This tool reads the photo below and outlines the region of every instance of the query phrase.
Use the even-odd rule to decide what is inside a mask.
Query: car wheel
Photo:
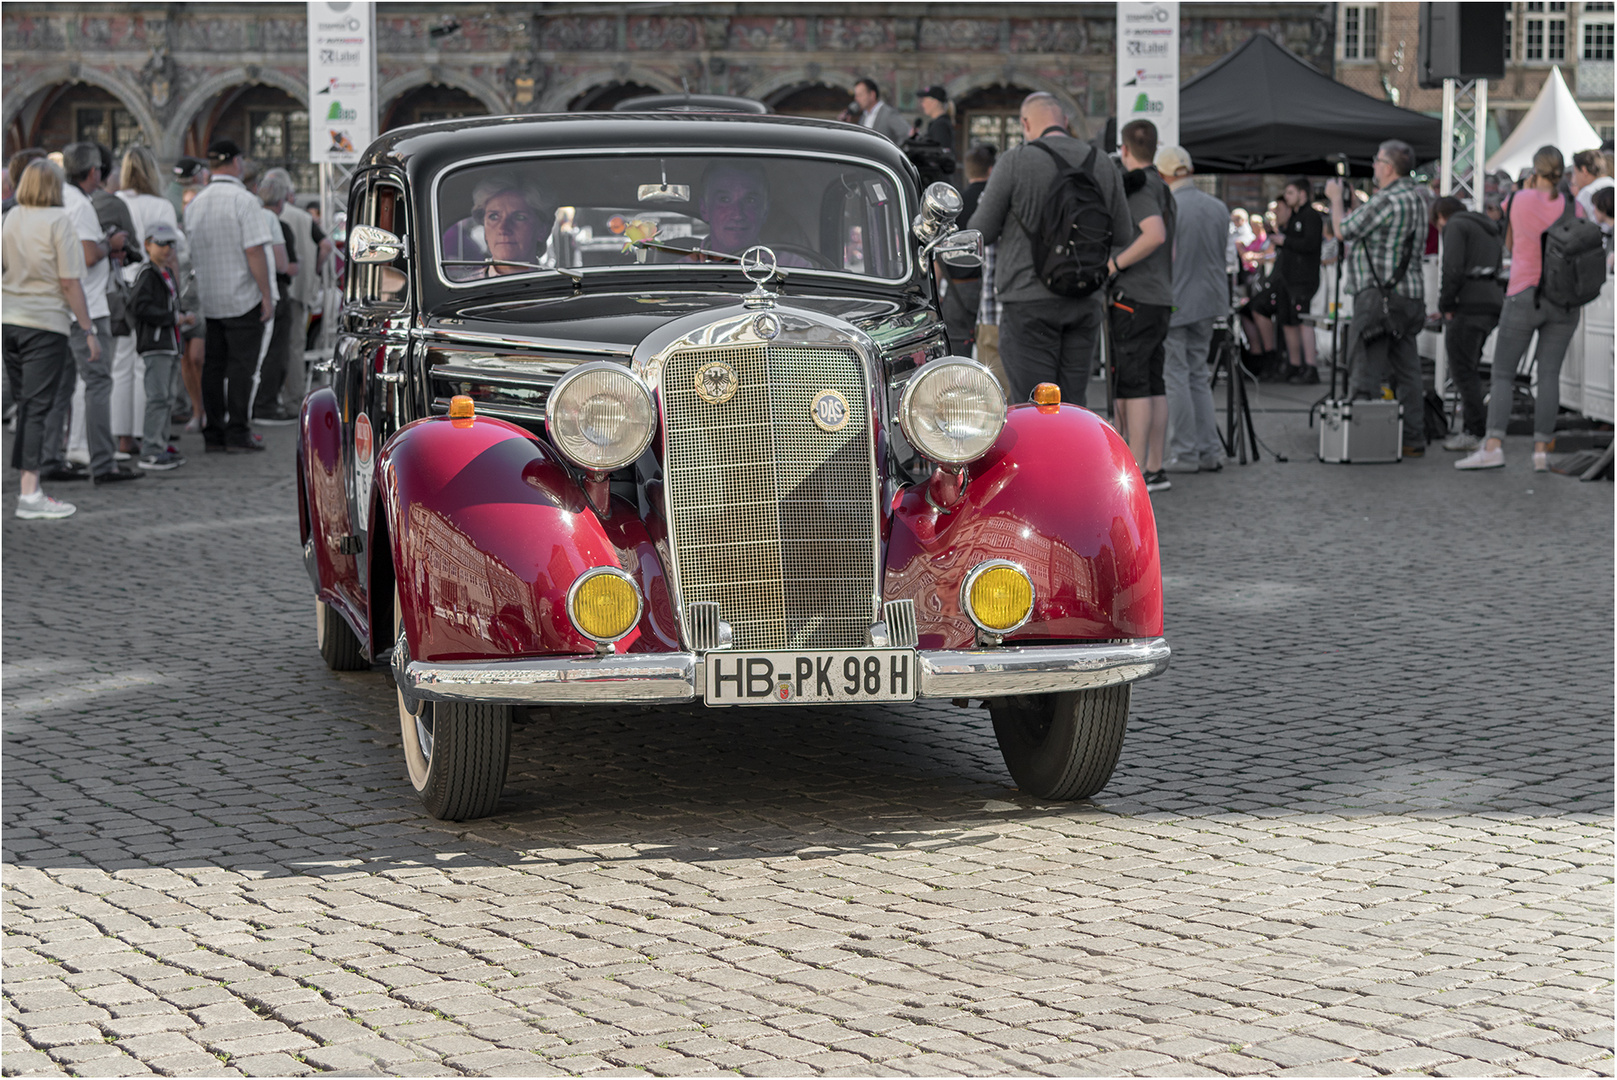
[[[370,665],[359,640],[340,613],[333,607],[317,599],[316,604],[317,642],[319,650],[328,667],[335,671],[351,671],[368,669]]]
[[[409,780],[428,813],[436,819],[458,821],[490,816],[496,809],[507,775],[513,711],[511,706],[478,702],[416,702],[414,712],[401,690],[396,691],[404,755]],[[400,621],[398,600],[395,592],[394,606],[396,631]]]
[[[1022,790],[1039,798],[1066,800],[1083,799],[1101,790],[1111,778],[1119,757],[1127,723],[1131,686],[1125,684],[1061,694],[1002,698],[989,701],[994,732],[1010,775]]]

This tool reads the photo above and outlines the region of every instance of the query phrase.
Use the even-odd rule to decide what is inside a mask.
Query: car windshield
[[[908,276],[907,233],[901,197],[890,174],[867,165],[821,158],[704,154],[596,154],[520,159],[463,168],[446,174],[436,189],[439,254],[442,276],[453,283],[472,283],[510,275],[529,275],[603,267],[736,265],[736,257],[755,244],[769,246],[783,269],[819,270],[901,281]]]

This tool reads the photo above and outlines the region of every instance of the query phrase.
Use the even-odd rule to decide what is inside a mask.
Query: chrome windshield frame
[[[428,195],[432,228],[430,239],[433,272],[439,285],[454,290],[474,289],[487,286],[489,278],[455,281],[445,277],[440,253],[444,225],[440,217],[440,189],[446,177],[479,165],[564,157],[641,156],[647,155],[721,157],[744,156],[798,159],[817,162],[833,161],[844,162],[880,172],[892,184],[898,203],[905,271],[902,277],[892,278],[807,267],[790,267],[791,275],[811,274],[820,279],[903,287],[915,277],[917,263],[908,224],[911,217],[906,189],[896,173],[882,163],[846,154],[801,152],[782,149],[724,148],[673,146],[668,147],[570,148],[471,157],[439,170],[433,178]],[[585,280],[607,280],[620,274],[688,270],[692,267],[679,264],[639,264],[630,266],[585,268]],[[565,274],[555,269],[500,276],[501,281],[554,278],[573,282]],[[725,263],[701,264],[703,271],[725,268]]]

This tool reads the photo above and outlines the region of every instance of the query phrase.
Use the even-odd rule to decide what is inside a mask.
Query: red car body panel
[[[616,646],[620,652],[676,650],[679,633],[659,559],[635,507],[620,498],[611,502],[604,524],[555,452],[514,424],[483,416],[469,422],[434,416],[405,425],[389,441],[378,460],[379,497],[387,517],[402,616],[413,660],[442,661],[592,653],[596,644],[574,629],[566,613],[567,592],[580,573],[594,566],[619,566],[634,577],[646,599],[640,625]]]
[[[347,613],[350,622],[359,625],[367,608],[362,595],[355,555],[341,550],[341,540],[353,532],[343,467],[344,439],[338,400],[331,389],[323,388],[312,393],[303,403],[300,420],[300,450],[305,502],[299,512],[308,516],[308,526],[320,585],[319,598]]]
[[[969,486],[948,514],[928,503],[925,484],[905,490],[895,504],[889,543],[884,599],[913,599],[922,649],[970,649],[975,643],[975,628],[961,609],[960,585],[971,568],[987,559],[1006,559],[1025,567],[1034,585],[1035,605],[1029,622],[1006,639],[1019,642],[1155,637],[1162,633],[1163,617],[1159,548],[1150,499],[1128,447],[1102,417],[1076,406],[1025,405],[1010,408],[1004,431],[988,453],[968,466]]]

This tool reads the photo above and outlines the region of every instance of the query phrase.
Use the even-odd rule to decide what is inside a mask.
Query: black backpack
[[[1606,262],[1602,231],[1596,223],[1574,217],[1574,199],[1563,195],[1564,205],[1560,217],[1545,230],[1541,237],[1541,275],[1535,298],[1565,309],[1575,309],[1591,302],[1599,295],[1606,278]]]
[[[1051,155],[1058,173],[1043,198],[1039,214],[1031,226],[1016,218],[1031,240],[1034,273],[1044,286],[1058,296],[1079,298],[1095,292],[1107,281],[1112,245],[1112,218],[1100,188],[1092,174],[1098,152],[1092,144],[1081,168],[1074,168],[1061,154],[1037,139],[1029,144]]]

